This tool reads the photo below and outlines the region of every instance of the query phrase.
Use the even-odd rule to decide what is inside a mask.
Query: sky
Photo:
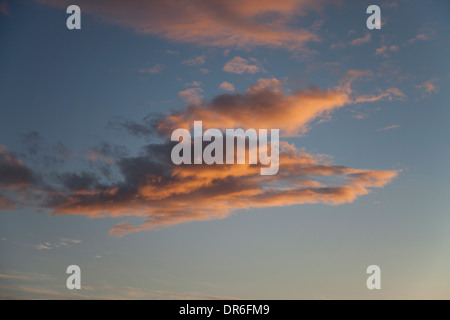
[[[306,0],[172,1],[0,0],[0,299],[450,299],[450,218],[449,213],[450,109],[450,2],[442,0],[346,1]],[[192,129],[194,121],[202,121],[204,129],[280,129],[279,171],[274,175],[260,176],[261,164],[173,165],[171,133],[178,128]],[[74,3],[81,8],[81,29],[68,30],[66,8]],[[66,268],[77,264],[81,270],[81,290],[68,290]],[[381,270],[381,290],[368,290],[366,268],[377,264]],[[366,8],[374,3],[381,8],[381,29],[368,29]]]

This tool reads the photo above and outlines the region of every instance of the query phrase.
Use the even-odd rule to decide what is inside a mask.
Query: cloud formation
[[[179,96],[186,102],[190,104],[199,104],[203,98],[203,90],[199,87],[193,87],[195,88],[190,88],[179,92]]]
[[[439,88],[436,84],[436,82],[439,80],[435,78],[426,81],[418,85],[416,85],[416,88],[420,89],[426,94],[430,94],[439,92]]]
[[[235,91],[235,89],[234,85],[228,82],[225,81],[221,83],[219,87],[223,90],[228,91]]]
[[[158,64],[153,67],[149,68],[144,68],[139,70],[140,74],[141,73],[157,74],[160,73],[164,68],[164,66],[160,64]]]
[[[366,43],[370,42],[371,38],[371,34],[370,33],[366,33],[364,37],[358,38],[355,39],[351,41],[351,45],[355,46],[359,46],[365,43]]]
[[[125,222],[116,225],[109,233],[119,237],[136,231],[154,229],[192,221],[222,219],[239,210],[321,203],[331,205],[350,203],[375,188],[382,188],[398,175],[398,171],[390,170],[384,171],[352,168],[333,164],[327,156],[310,154],[284,141],[280,141],[279,172],[273,176],[260,176],[261,165],[240,164],[230,165],[173,165],[170,154],[175,142],[162,142],[145,145],[139,155],[131,156],[117,148],[106,144],[89,150],[87,163],[91,165],[91,170],[57,172],[52,175],[53,179],[36,184],[35,174],[21,161],[4,147],[0,147],[0,182],[1,192],[0,203],[3,209],[12,208],[14,203],[48,210],[57,215],[83,215],[91,218],[136,216],[144,219],[141,225],[132,225]],[[329,119],[332,112],[346,105],[370,99],[366,96],[356,94],[351,87],[352,82],[363,77],[372,77],[371,71],[349,70],[336,86],[323,90],[315,86],[287,94],[281,82],[275,78],[260,79],[243,93],[224,94],[204,102],[200,87],[193,87],[179,93],[189,104],[186,108],[153,118],[146,118],[144,124],[125,121],[117,123],[134,135],[156,135],[165,138],[175,128],[183,127],[190,129],[194,120],[201,119],[205,128],[278,128],[283,137],[298,136],[310,129],[312,123]],[[37,133],[27,137],[33,140],[29,152],[38,154],[41,138]],[[402,96],[398,89],[390,88],[380,95]],[[51,249],[55,245],[43,243],[36,249]],[[95,170],[94,164],[108,167],[107,171]],[[20,195],[15,194],[13,199],[7,190],[19,190]],[[112,167],[119,175],[111,175],[107,173]],[[383,98],[376,96],[373,101]]]
[[[251,61],[255,63],[256,64],[249,64],[248,60],[245,59],[241,57],[234,57],[233,59],[227,62],[223,68],[223,71],[231,73],[239,74],[248,73],[252,74],[263,71],[262,67],[259,66],[259,62],[255,59],[254,58],[250,58]]]
[[[231,47],[244,48],[259,46],[282,47],[292,50],[302,49],[308,42],[319,41],[318,37],[313,31],[294,26],[297,18],[311,11],[321,10],[322,0],[281,0],[275,2],[271,0],[244,0],[240,1],[212,0],[207,1],[199,0],[184,1],[182,6],[178,1],[141,1],[137,0],[121,1],[115,1],[99,0],[95,1],[79,0],[76,4],[83,8],[83,12],[95,15],[106,21],[131,28],[140,33],[156,35],[178,42],[193,43],[205,46]],[[65,8],[73,3],[68,0],[34,0],[42,4]]]
[[[181,63],[190,66],[199,66],[204,64],[205,62],[205,55],[200,55],[202,56],[193,57],[182,61]]]

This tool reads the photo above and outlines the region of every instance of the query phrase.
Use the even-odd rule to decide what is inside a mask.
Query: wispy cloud
[[[221,83],[219,87],[223,90],[228,91],[235,91],[235,89],[234,85],[228,82],[225,81]]]
[[[59,241],[50,243],[51,242],[47,242],[35,245],[33,246],[38,250],[51,250],[56,248],[65,247],[71,247],[72,244],[79,244],[83,242],[80,240],[65,238],[59,238]]]
[[[399,46],[393,45],[389,45],[391,46],[384,45],[383,47],[377,48],[375,54],[377,55],[381,55],[385,57],[389,56],[388,55],[388,52],[396,52],[399,50]]]
[[[399,125],[395,124],[396,125],[392,125],[385,127],[377,129],[377,131],[385,131],[395,129],[400,127]]]
[[[141,73],[158,74],[159,73],[166,67],[160,64],[158,64],[153,67],[149,68],[144,68],[139,70],[140,74]]]
[[[185,86],[196,87],[200,87],[202,83],[199,81],[191,81],[193,82],[186,83]]]
[[[366,43],[370,42],[371,38],[371,34],[370,33],[366,33],[364,37],[354,39],[349,43],[354,46],[359,46]]]
[[[203,91],[202,89],[198,87],[194,87],[194,88],[187,89],[179,92],[179,96],[186,102],[190,104],[199,104],[203,98]]]
[[[409,44],[413,44],[418,41],[423,41],[432,40],[435,36],[435,31],[430,23],[421,28],[419,31],[414,37],[409,40],[408,41]]]
[[[181,54],[177,51],[168,49],[164,52],[170,55],[177,55]]]
[[[166,1],[148,1],[130,0],[125,2],[119,1],[113,2],[105,0],[90,1],[86,0],[79,0],[76,4],[82,7],[84,12],[98,16],[107,21],[131,28],[142,34],[154,34],[175,41],[210,46],[247,48],[257,46],[282,47],[292,50],[304,48],[308,42],[320,40],[317,35],[306,27],[299,27],[294,23],[295,17],[302,16],[308,12],[321,10],[323,0],[310,1],[312,0],[262,1],[245,0],[239,1],[213,0],[209,1],[188,1],[181,7],[178,2]],[[68,0],[34,0],[40,3],[65,8],[72,3]]]
[[[227,62],[223,68],[223,71],[231,73],[241,74],[246,73],[254,74],[255,73],[263,71],[263,70],[259,63],[256,59],[252,58],[250,59],[256,64],[251,64],[245,59],[241,57],[234,57],[233,59]]]
[[[434,78],[429,80],[428,80],[420,84],[415,86],[417,88],[423,91],[424,94],[430,94],[439,92],[439,88],[436,83],[440,80],[436,78]]]
[[[12,15],[11,14],[9,6],[8,1],[4,0],[0,2],[0,14],[8,16]]]
[[[202,56],[193,57],[182,61],[181,63],[190,66],[200,66],[204,64],[205,62],[205,55],[200,55]]]

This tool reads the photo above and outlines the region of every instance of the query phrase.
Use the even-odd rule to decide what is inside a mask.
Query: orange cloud
[[[199,56],[187,59],[182,61],[181,63],[190,66],[199,66],[204,64],[205,62],[205,55],[201,55],[203,56]]]
[[[439,88],[436,84],[436,82],[439,80],[435,78],[436,79],[431,79],[422,83],[418,85],[416,85],[416,88],[423,90],[425,94],[430,94],[439,92]]]
[[[355,46],[359,46],[365,43],[366,43],[370,42],[371,38],[371,34],[370,33],[366,33],[365,37],[357,38],[351,41],[351,45]]]
[[[235,89],[234,85],[228,82],[225,81],[221,83],[219,87],[220,88],[226,91],[235,91]]]
[[[239,57],[234,57],[232,60],[228,61],[224,67],[223,66],[223,71],[231,73],[241,74],[245,73],[249,73],[253,74],[262,71],[262,68],[260,67],[256,64],[253,65],[249,64],[247,60],[243,58]],[[253,59],[254,62],[258,63],[257,59]]]
[[[135,166],[141,161],[132,160],[133,169],[142,172],[141,177],[134,182],[130,172],[122,166],[125,181],[119,184],[114,194],[103,191],[90,194],[70,194],[54,197],[47,205],[56,214],[71,214],[86,215],[92,218],[122,216],[139,216],[147,220],[143,224],[136,226],[125,223],[118,224],[109,233],[120,236],[137,231],[165,227],[175,224],[199,220],[222,219],[239,210],[254,208],[274,207],[320,203],[335,205],[354,202],[359,196],[367,194],[374,188],[382,188],[398,175],[398,171],[380,171],[364,170],[332,165],[323,155],[313,155],[297,149],[292,145],[282,141],[280,156],[280,169],[278,174],[273,176],[260,176],[258,165],[223,165],[178,166],[166,165],[163,170],[158,170],[147,174]]]
[[[96,0],[98,1],[79,0],[77,3],[84,12],[98,16],[107,21],[131,28],[140,33],[158,35],[174,41],[189,43],[194,43],[206,46],[233,47],[243,48],[258,46],[283,47],[291,50],[302,49],[308,42],[320,40],[315,33],[306,29],[293,26],[296,17],[301,16],[312,10],[320,10],[322,1],[312,0],[281,0],[275,2],[271,0],[244,0],[238,1],[216,0],[192,0],[180,2],[176,1],[141,1],[137,0],[119,1]],[[67,0],[34,0],[40,3],[65,8],[73,2]]]
[[[179,96],[186,102],[192,104],[199,104],[203,98],[203,94],[202,96],[203,91],[202,89],[198,87],[193,87],[195,88],[190,88],[179,92]]]
[[[93,218],[134,216],[143,218],[144,222],[136,226],[123,222],[114,227],[109,233],[119,236],[138,231],[165,227],[180,223],[203,220],[222,219],[240,210],[319,203],[331,205],[338,205],[352,202],[376,188],[382,188],[398,175],[398,171],[390,170],[384,171],[351,168],[332,164],[328,156],[309,154],[284,141],[280,141],[279,173],[272,176],[260,176],[261,165],[240,164],[228,165],[173,165],[170,159],[170,154],[175,142],[155,143],[145,146],[139,156],[119,155],[113,158],[114,148],[104,146],[100,149],[92,149],[89,159],[102,166],[114,166],[119,178],[102,179],[92,172],[73,172],[57,173],[52,181],[24,189],[27,193],[20,202],[51,210],[52,214],[83,215]],[[349,70],[335,87],[323,90],[315,86],[292,93],[286,93],[281,82],[275,78],[260,79],[244,93],[224,94],[206,102],[198,97],[200,87],[185,89],[184,96],[190,104],[184,109],[148,121],[149,128],[126,122],[126,127],[137,134],[155,131],[164,134],[174,128],[183,127],[190,128],[194,120],[202,120],[205,128],[278,128],[286,136],[296,136],[308,130],[312,122],[326,118],[336,109],[361,100],[361,96],[354,93],[351,87],[352,82],[362,77],[372,77],[372,72],[365,70]],[[18,188],[19,182],[31,185],[34,180],[34,173],[4,147],[0,147],[0,174],[0,188]],[[1,194],[0,206],[7,208],[13,202]],[[391,87],[384,94],[401,96],[401,91]],[[39,200],[31,203],[29,195]],[[110,157],[115,161],[105,162]]]
[[[273,77],[272,79],[260,79],[243,94],[227,94],[221,95],[207,103],[192,104],[185,110],[175,112],[158,120],[158,130],[170,132],[177,128],[189,128],[195,120],[202,119],[205,127],[221,128],[222,129],[239,127],[246,128],[279,128],[285,136],[296,136],[307,131],[309,123],[319,117],[351,102],[350,96],[339,87],[323,91],[317,87],[313,86],[303,91],[299,91],[291,95],[286,95],[283,91],[282,83]]]

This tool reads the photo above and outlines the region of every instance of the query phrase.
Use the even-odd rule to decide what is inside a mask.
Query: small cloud
[[[93,149],[91,149],[86,156],[86,159],[89,161],[93,162],[100,161],[111,164],[114,163],[114,159],[113,158],[105,157],[102,153],[97,150]]]
[[[399,47],[395,45],[392,45],[388,46],[384,45],[383,47],[377,48],[375,54],[377,55],[381,55],[387,57],[388,55],[388,51],[395,52],[399,50]]]
[[[260,68],[257,64],[258,64],[258,60],[254,58],[251,58],[251,62],[252,61],[257,63],[253,65],[249,64],[248,60],[245,59],[241,57],[234,57],[232,60],[228,61],[224,67],[223,66],[223,71],[231,73],[239,74],[248,73],[253,74],[262,71],[261,66]]]
[[[184,101],[190,104],[199,104],[203,98],[204,96],[202,95],[203,91],[201,88],[197,87],[193,88],[192,88],[179,92],[179,95],[183,100]]]
[[[51,250],[55,248],[63,247],[70,247],[70,244],[77,244],[82,243],[82,240],[79,240],[67,238],[59,238],[59,241],[54,243],[46,242],[42,244],[32,246],[38,250]]]
[[[52,248],[53,247],[42,244],[37,245],[33,246],[38,250],[51,250]]]
[[[359,114],[353,115],[352,117],[356,119],[361,120],[366,118],[370,115],[366,114],[363,114],[361,113]]]
[[[377,129],[377,131],[385,131],[398,128],[400,126],[396,124],[395,125],[391,125],[386,127]]]
[[[202,56],[199,56],[187,59],[181,62],[183,64],[190,66],[200,66],[204,64],[205,62],[205,55],[200,55]]]
[[[199,81],[192,81],[194,82],[186,83],[185,86],[197,87],[200,87],[201,86],[201,82]]]
[[[427,25],[422,28],[421,28],[416,36],[409,40],[408,41],[409,44],[413,44],[418,41],[423,41],[432,40],[435,36],[435,32],[431,27],[430,25]]]
[[[60,238],[62,242],[68,242],[77,244],[82,243],[82,240],[71,239],[67,238]]]
[[[439,92],[439,88],[436,84],[436,82],[439,80],[435,78],[436,79],[431,79],[420,84],[415,86],[416,88],[420,89],[426,94],[430,94]]]
[[[355,46],[359,46],[365,43],[366,43],[370,42],[371,38],[371,34],[370,33],[366,33],[365,37],[357,38],[351,41],[351,45]]]
[[[205,68],[200,68],[200,70],[199,71],[203,74],[208,74],[209,72],[209,70]]]
[[[406,96],[400,89],[396,88],[389,88],[385,91],[390,94],[389,99],[390,100],[392,100],[394,96],[399,100],[403,100],[407,97]]]
[[[0,14],[7,15],[5,16],[10,16],[11,14],[8,2],[5,0],[1,2],[0,3]]]
[[[219,87],[220,88],[226,91],[235,91],[235,89],[234,85],[228,82],[225,81],[221,83]]]
[[[165,52],[170,55],[179,55],[179,52],[178,51],[174,51],[169,49],[168,48]]]
[[[99,255],[95,255],[97,256],[95,256],[93,257],[98,259],[103,257]]]
[[[161,71],[166,67],[160,64],[158,64],[151,68],[141,69],[138,71],[141,73],[157,74],[161,72]]]
[[[340,41],[339,42],[331,44],[330,47],[332,49],[340,49],[345,48],[346,44],[344,43],[346,42]]]
[[[4,237],[0,239],[3,241],[7,241],[7,238]]]
[[[392,44],[389,48],[390,51],[395,52],[399,50],[399,46],[393,45]]]
[[[224,56],[228,56],[229,55],[230,49],[225,49],[227,50],[224,50],[223,54]]]

